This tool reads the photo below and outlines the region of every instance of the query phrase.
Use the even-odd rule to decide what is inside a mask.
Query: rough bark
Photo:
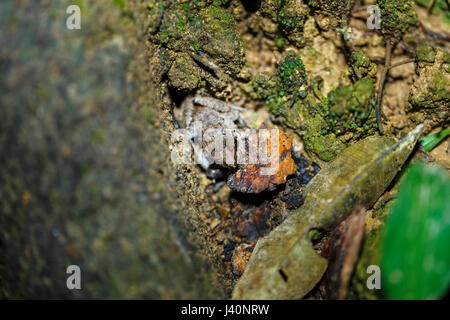
[[[66,29],[66,9],[71,3],[67,1],[16,2],[11,0],[0,3],[0,257],[0,297],[9,298],[222,298],[225,293],[222,282],[205,254],[205,248],[193,234],[187,202],[180,198],[180,187],[188,179],[185,173],[177,180],[177,172],[170,162],[167,144],[167,119],[164,115],[162,88],[149,76],[144,34],[138,23],[127,21],[129,13],[111,5],[111,1],[82,1],[82,30]],[[68,290],[66,286],[66,267],[73,264],[81,266],[82,290]]]

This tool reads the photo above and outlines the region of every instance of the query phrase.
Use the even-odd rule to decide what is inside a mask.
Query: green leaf
[[[422,144],[425,151],[428,152],[430,151],[438,144],[450,134],[450,128],[447,129],[427,136],[421,139],[420,140],[421,144]]]
[[[427,166],[421,163],[416,163],[409,169],[405,180],[400,187],[399,194],[392,213],[387,220],[385,236],[383,242],[382,273],[384,288],[389,299],[437,299],[444,295],[448,287],[450,279],[450,252],[449,248],[450,240],[450,178],[443,168]]]

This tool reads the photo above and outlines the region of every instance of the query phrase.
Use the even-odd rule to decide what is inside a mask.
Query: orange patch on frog
[[[272,175],[267,175],[263,174],[265,168],[270,167],[271,163],[266,165],[254,164],[247,164],[241,165],[238,171],[228,177],[227,185],[233,190],[246,193],[259,193],[265,190],[273,191],[279,185],[285,183],[287,177],[295,172],[295,163],[292,157],[292,138],[286,133],[279,131],[278,165],[278,169],[276,173]],[[269,156],[271,148],[270,143],[271,139],[268,139],[267,148]]]

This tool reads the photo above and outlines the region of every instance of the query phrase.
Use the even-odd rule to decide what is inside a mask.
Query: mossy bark
[[[189,174],[180,173],[170,162],[170,152],[167,147],[168,119],[165,114],[162,90],[157,79],[150,80],[144,33],[137,15],[130,9],[113,6],[111,1],[76,1],[81,6],[82,30],[67,30],[66,25],[68,1],[47,1],[19,4],[14,1],[1,1],[0,6],[0,104],[1,108],[0,131],[0,297],[7,298],[221,298],[225,296],[224,286],[205,252],[205,248],[190,232],[195,226],[190,219],[189,203],[177,197],[184,193],[176,186],[189,178]],[[68,290],[66,286],[66,268],[73,263],[81,267],[81,290]],[[198,195],[193,184],[190,193]]]

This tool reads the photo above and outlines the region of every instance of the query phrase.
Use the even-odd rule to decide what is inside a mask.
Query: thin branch
[[[415,62],[415,59],[409,59],[402,61],[391,65],[390,64],[389,69],[391,69],[395,67],[403,65],[409,63]]]
[[[436,2],[436,0],[431,0],[428,6],[428,12],[430,15]]]
[[[384,133],[381,116],[381,102],[382,100],[385,81],[388,73],[391,60],[392,43],[390,39],[387,39],[386,48],[386,56],[384,69],[380,79],[378,97],[377,96],[376,113],[376,117],[379,130],[382,135]]]
[[[447,33],[442,34],[438,32],[436,32],[426,28],[420,21],[419,23],[420,27],[421,27],[425,34],[438,40],[447,41],[445,42],[450,42],[450,35]]]

